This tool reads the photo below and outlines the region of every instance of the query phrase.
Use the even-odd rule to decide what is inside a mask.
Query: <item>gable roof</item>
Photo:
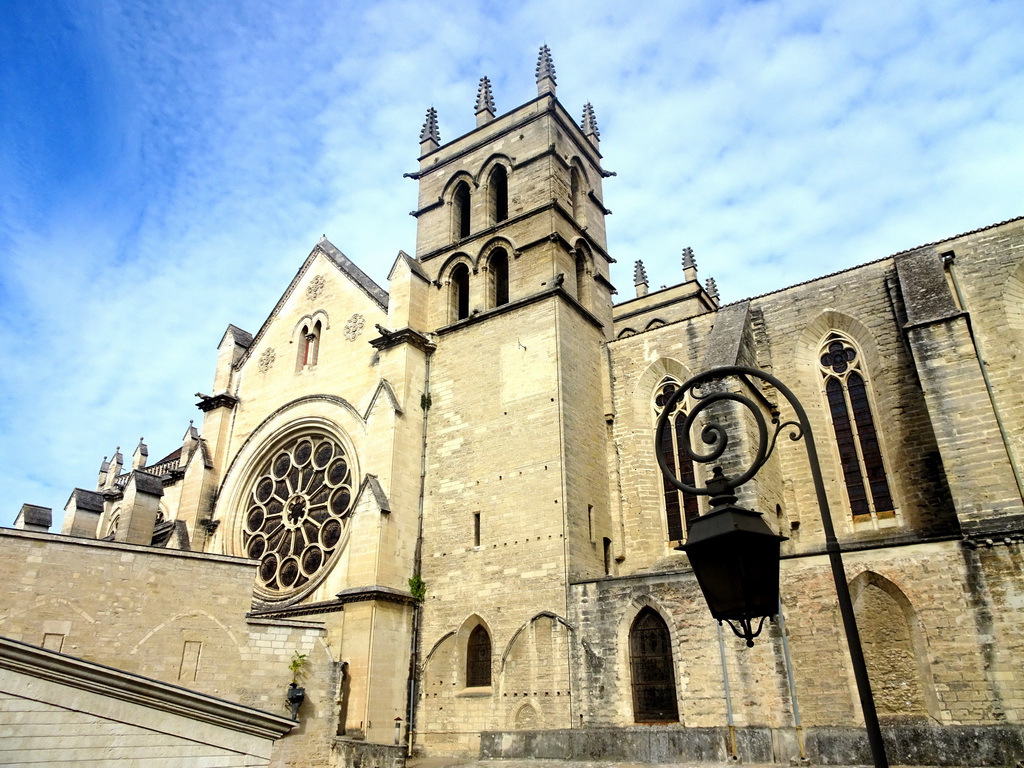
[[[386,312],[388,304],[388,294],[369,277],[325,237],[322,237],[309,254],[292,279],[273,309],[252,339],[251,344],[232,366],[237,370],[241,368],[250,356],[272,321],[279,313],[284,304],[293,293],[298,282],[309,269],[318,254],[322,255],[333,264],[374,302],[382,310]]]

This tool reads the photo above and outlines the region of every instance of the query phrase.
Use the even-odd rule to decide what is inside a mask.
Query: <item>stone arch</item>
[[[477,262],[486,275],[487,290],[486,307],[490,309],[508,303],[511,297],[510,292],[511,266],[515,249],[511,242],[505,238],[494,238],[481,249]]]
[[[633,426],[647,425],[651,417],[651,401],[656,388],[666,377],[676,379],[680,384],[687,381],[693,375],[688,366],[673,358],[661,357],[650,363],[643,373],[639,376],[631,398],[632,411],[631,415]]]
[[[516,711],[512,719],[512,725],[517,730],[537,730],[544,727],[544,719],[542,713],[538,707],[527,701],[519,707]]]
[[[495,678],[494,669],[494,650],[495,644],[494,635],[488,623],[479,614],[475,613],[467,617],[454,635],[457,662],[455,666],[456,685],[462,689],[469,685],[467,678],[467,660],[470,643],[474,638],[474,633],[482,632],[486,633],[489,643],[490,653],[490,683],[492,687]]]
[[[580,227],[587,226],[586,203],[591,186],[585,167],[578,157],[574,156],[569,162],[569,203],[573,218]]]
[[[616,339],[624,339],[636,335],[637,331],[634,329],[628,327],[621,330],[616,337]]]
[[[575,296],[581,305],[588,309],[593,307],[593,279],[595,272],[593,254],[588,244],[581,239],[577,239],[572,251],[574,260],[575,284]]]
[[[863,571],[850,582],[850,591],[878,714],[884,718],[938,718],[939,704],[935,694],[927,648],[927,640],[916,611],[903,590],[889,579],[873,571]]]
[[[482,166],[476,179],[477,187],[483,185],[486,194],[487,226],[492,226],[508,219],[510,210],[509,205],[510,199],[509,190],[512,173],[512,162],[506,155],[494,154],[489,157]]]
[[[658,601],[650,595],[641,595],[634,599],[620,617],[617,629],[617,646],[619,666],[621,671],[619,691],[625,705],[624,710],[632,712],[634,717],[638,716],[634,694],[634,681],[633,658],[631,651],[631,643],[634,626],[641,615],[648,612],[658,615],[668,632],[668,646],[666,650],[670,657],[670,673],[675,695],[675,720],[665,720],[664,722],[683,722],[682,714],[683,710],[679,682],[682,677],[680,673],[680,660],[678,648],[680,631],[678,623],[671,613]]]
[[[444,323],[449,324],[469,317],[472,308],[471,299],[471,289],[473,277],[477,272],[477,263],[469,255],[462,252],[458,252],[451,255],[445,262],[440,270],[438,282],[440,287],[447,292],[447,305]]]
[[[500,661],[500,674],[498,678],[503,699],[530,694],[542,697],[565,695],[571,686],[566,666],[554,662],[568,656],[575,630],[565,619],[550,611],[541,611],[519,627],[506,645]]]
[[[879,382],[882,378],[882,362],[877,341],[873,333],[858,319],[848,314],[832,309],[825,309],[806,324],[796,339],[789,365],[794,369],[795,375],[808,376],[817,375],[818,350],[823,339],[832,331],[837,331],[853,340],[862,350],[870,379]]]
[[[455,242],[470,236],[473,229],[472,212],[472,197],[478,186],[472,175],[464,171],[460,171],[452,176],[448,181],[442,194],[442,198],[450,208],[450,241]]]

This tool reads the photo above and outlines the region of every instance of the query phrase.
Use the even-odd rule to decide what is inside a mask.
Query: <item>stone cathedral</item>
[[[545,45],[537,62],[537,98],[498,115],[487,78],[480,80],[473,130],[444,143],[432,108],[420,134],[415,254],[397,253],[385,291],[325,237],[316,243],[255,333],[229,325],[218,345],[215,376],[179,446],[155,462],[142,442],[128,459],[118,450],[68,499],[62,532],[50,533],[50,510],[26,503],[0,539],[4,597],[0,617],[0,763],[79,764],[88,758],[166,765],[399,766],[407,754],[600,759],[627,761],[867,762],[863,723],[825,552],[822,524],[803,446],[783,438],[740,497],[782,535],[781,612],[750,648],[711,618],[681,545],[708,503],[665,482],[657,455],[679,476],[702,484],[709,474],[683,452],[682,403],[657,444],[654,427],[669,397],[689,377],[719,365],[744,365],[769,371],[794,391],[809,413],[879,715],[893,763],[1007,765],[1024,758],[1024,481],[1024,218],[995,224],[747,300],[725,305],[686,248],[678,284],[653,290],[639,261],[630,291],[611,285],[599,126],[589,103],[578,120],[557,100],[555,69]]]

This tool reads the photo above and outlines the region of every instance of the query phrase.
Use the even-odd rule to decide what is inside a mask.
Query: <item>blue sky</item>
[[[715,276],[723,301],[737,300],[1024,213],[1024,8],[1018,0],[746,2],[650,0],[646,3],[470,0],[456,4],[414,2],[7,0],[0,4],[0,409],[0,525],[10,525],[23,501],[62,509],[72,486],[93,487],[100,460],[119,444],[127,458],[144,435],[154,460],[176,448],[191,418],[201,423],[192,393],[211,390],[216,346],[228,322],[255,332],[321,233],[383,285],[397,250],[414,251],[415,184],[401,175],[416,168],[419,131],[427,106],[437,107],[443,142],[471,129],[478,78],[490,76],[499,114],[533,97],[537,49],[546,42],[555,56],[559,98],[574,115],[590,100],[598,116],[606,167],[618,174],[604,183],[614,280],[621,298],[632,296],[632,264],[643,258],[653,287],[681,280],[680,251],[693,247],[702,277]]]

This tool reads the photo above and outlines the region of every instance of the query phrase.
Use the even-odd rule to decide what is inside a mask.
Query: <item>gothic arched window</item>
[[[868,384],[861,362],[861,355],[851,340],[834,331],[826,337],[819,352],[820,372],[851,512],[855,521],[874,518],[893,518],[895,513],[880,446],[869,402]]]
[[[469,268],[464,264],[458,264],[451,270],[451,313],[452,321],[465,319],[469,317]]]
[[[495,307],[507,304],[509,300],[509,263],[508,254],[502,247],[492,252],[488,261],[491,306]]]
[[[494,167],[489,176],[488,183],[488,192],[492,218],[494,223],[499,223],[508,219],[508,174],[504,166],[499,164]]]
[[[470,217],[471,199],[469,185],[464,181],[460,181],[456,186],[452,197],[453,215],[453,234],[456,239],[467,238],[470,234]]]
[[[317,364],[319,345],[322,329],[322,323],[318,320],[312,326],[308,325],[304,325],[300,333],[297,366],[297,371],[307,366],[311,367]]]
[[[581,225],[585,225],[584,216],[584,195],[580,172],[575,165],[570,168],[570,193],[572,208],[572,214],[577,223]]]
[[[477,625],[471,632],[467,643],[466,660],[466,687],[485,687],[491,685],[491,640],[487,631],[482,625]]]
[[[695,479],[693,461],[685,452],[686,437],[683,433],[683,425],[686,415],[684,410],[678,403],[675,410],[668,418],[668,427],[662,434],[657,449],[664,458],[666,464],[680,481],[695,488]],[[700,514],[697,496],[685,494],[674,487],[666,478],[662,477],[664,503],[669,541],[677,541],[685,538],[685,531]],[[655,419],[659,418],[665,405],[679,387],[678,382],[667,378],[661,383],[656,391],[654,401]]]
[[[649,607],[645,607],[638,614],[631,627],[629,637],[630,664],[634,710],[634,720],[639,723],[660,723],[679,721],[671,639],[667,624],[659,614]]]

